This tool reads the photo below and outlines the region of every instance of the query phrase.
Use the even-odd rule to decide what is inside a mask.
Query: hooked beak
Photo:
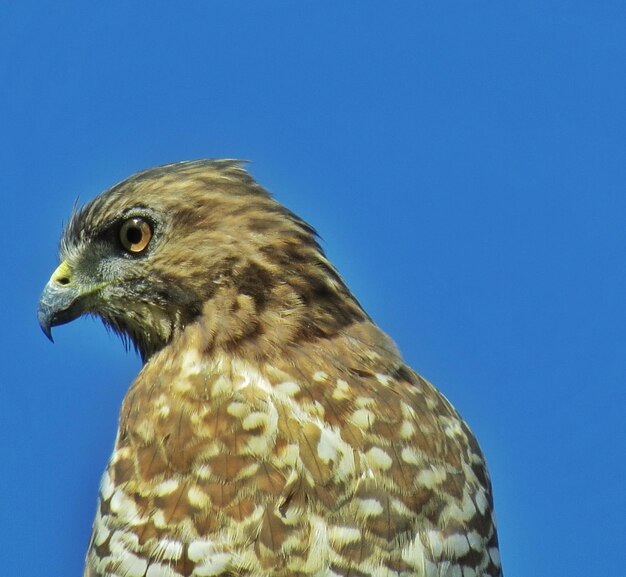
[[[69,322],[80,316],[84,311],[81,301],[85,292],[73,283],[71,270],[66,260],[53,273],[40,298],[38,309],[38,318],[41,329],[49,340],[53,342],[51,327],[61,325]]]

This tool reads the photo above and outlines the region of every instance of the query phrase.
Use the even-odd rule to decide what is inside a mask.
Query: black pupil
[[[126,234],[129,244],[138,244],[141,240],[143,235],[140,227],[135,225],[128,228]]]

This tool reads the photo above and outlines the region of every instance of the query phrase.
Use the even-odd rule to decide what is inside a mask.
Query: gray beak
[[[72,321],[84,312],[81,303],[82,291],[71,282],[71,276],[69,266],[64,261],[53,273],[40,298],[38,309],[38,318],[40,326],[45,335],[53,342],[51,328]]]

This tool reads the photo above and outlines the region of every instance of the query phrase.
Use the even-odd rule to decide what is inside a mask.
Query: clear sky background
[[[282,202],[318,228],[328,253],[368,312],[395,339],[410,364],[440,388],[470,423],[486,454],[493,479],[503,562],[507,577],[621,575],[626,565],[626,322],[626,5],[623,0],[590,2],[402,1],[189,1],[25,2],[0,3],[0,188],[3,210],[2,234],[0,425],[0,551],[3,576],[80,576],[96,503],[97,487],[114,440],[119,405],[141,363],[98,323],[85,318],[55,330],[55,346],[39,330],[35,314],[39,294],[57,263],[57,238],[77,196],[83,202],[139,169],[174,161],[211,157],[249,158],[251,172]]]

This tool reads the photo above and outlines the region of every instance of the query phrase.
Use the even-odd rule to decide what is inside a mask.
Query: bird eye
[[[133,254],[141,254],[147,247],[152,237],[153,233],[151,224],[146,220],[140,217],[135,217],[127,220],[123,223],[120,229],[120,241],[124,249]]]

